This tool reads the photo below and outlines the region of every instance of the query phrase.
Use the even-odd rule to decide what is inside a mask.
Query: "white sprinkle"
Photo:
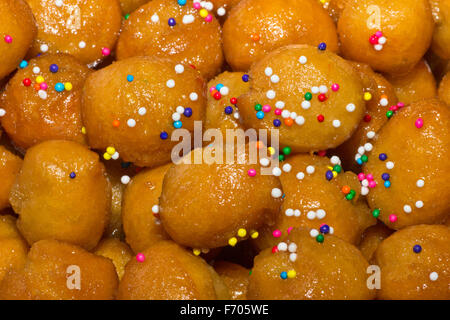
[[[217,12],[218,16],[224,16],[226,14],[226,10],[222,7],[221,7],[217,9]]]
[[[278,167],[276,167],[272,169],[272,174],[275,176],[280,176],[282,173],[281,169]]]
[[[312,211],[309,211],[307,214],[307,218],[310,220],[312,220],[316,218],[316,212]]]
[[[290,117],[290,112],[287,110],[283,110],[281,114],[282,118],[286,118],[285,119]]]
[[[40,47],[41,52],[43,52],[43,53],[47,52],[49,48],[48,45],[44,44],[43,43]]]
[[[272,83],[277,83],[281,80],[280,79],[278,75],[272,75],[271,78],[270,77]]]
[[[424,180],[420,179],[418,181],[417,179],[416,186],[420,188],[421,188],[423,187],[425,183]]]
[[[341,124],[340,120],[333,120],[332,124],[334,126],[332,127],[338,128],[342,125]]]
[[[307,110],[308,109],[312,106],[311,105],[310,101],[305,100],[303,101],[302,101],[301,105],[303,109]]]
[[[172,79],[168,80],[166,83],[167,87],[172,88],[176,87],[175,86],[175,81]]]
[[[213,10],[214,6],[212,2],[208,1],[207,2],[205,1],[203,5],[204,8],[209,11]]]
[[[270,164],[270,160],[267,158],[261,158],[260,161],[259,160],[261,166],[266,167]]]
[[[180,74],[184,72],[184,66],[180,64],[177,64],[175,67],[175,72],[178,74]]]
[[[301,214],[300,210],[296,209],[294,212],[295,217],[299,217]]]
[[[119,155],[120,156],[118,152],[117,151],[110,157],[114,160],[115,160],[119,159]]]
[[[86,43],[84,41],[80,41],[78,45],[80,49],[81,48],[82,49],[86,47]]]
[[[405,213],[411,213],[412,211],[412,210],[411,206],[407,205],[404,205],[403,210]]]
[[[325,85],[321,85],[319,88],[319,92],[323,94],[327,93],[328,91],[328,89]]]
[[[189,97],[191,101],[197,101],[198,99],[198,94],[194,92],[190,93]]]
[[[383,45],[379,44],[376,44],[374,47],[375,50],[377,51],[381,51],[383,49]]]
[[[417,201],[416,202],[415,204],[416,208],[422,208],[424,204],[423,201],[419,201],[421,200]]]
[[[311,92],[314,94],[318,94],[320,91],[319,87],[314,86],[314,87],[311,88]]]
[[[334,233],[334,228],[330,226],[330,228],[329,233],[332,234]]]
[[[45,100],[46,98],[47,100],[47,96],[48,96],[46,91],[42,90],[40,90],[39,89],[38,94],[40,98]]]
[[[174,121],[178,121],[182,118],[181,117],[180,113],[176,112],[172,114],[172,120]]]
[[[186,109],[182,106],[178,106],[176,109],[176,112],[180,114],[183,114],[185,110]]]
[[[304,179],[305,175],[303,172],[298,172],[296,176],[297,179],[300,180]]]
[[[299,59],[299,62],[304,65],[305,64],[307,63],[307,58],[305,56],[301,56]]]
[[[235,119],[239,119],[240,117],[240,116],[239,112],[235,112],[233,115]]]
[[[431,272],[429,276],[430,280],[432,281],[436,281],[438,278],[438,273],[436,272]]]
[[[38,67],[34,67],[32,70],[34,74],[36,74],[40,73],[40,68]]]
[[[292,253],[295,253],[297,250],[297,245],[294,243],[290,243],[288,247],[288,251]]]
[[[159,213],[160,207],[159,209],[159,205],[154,205],[152,208],[152,212],[156,214]]]
[[[140,109],[139,107],[138,114],[142,116],[146,114],[147,110],[145,107],[141,107]]]
[[[321,209],[319,209],[316,211],[316,215],[318,219],[323,219],[326,215],[326,214],[325,210]]]
[[[361,195],[365,195],[364,196],[368,194],[369,192],[369,188],[364,186],[362,187],[361,188]]]
[[[394,162],[390,161],[389,160],[386,164],[386,168],[389,169],[389,170],[394,168]]]
[[[273,188],[271,192],[272,197],[274,198],[278,198],[282,196],[282,191],[278,188]]]
[[[368,139],[372,139],[374,138],[376,133],[373,131],[369,131],[366,135]]]
[[[185,24],[189,24],[193,22],[194,22],[195,19],[193,15],[191,14],[186,14],[188,15],[184,15],[182,19],[182,23]]]
[[[279,251],[287,251],[287,244],[284,242],[280,242],[277,247]]]
[[[368,152],[372,151],[373,147],[373,146],[371,143],[367,143],[364,145],[364,149]]]
[[[55,5],[58,7],[62,7],[64,3],[63,4],[63,0],[55,0]]]
[[[286,216],[293,216],[294,214],[294,210],[290,208],[286,210],[285,213]]]
[[[383,106],[387,106],[389,102],[388,103],[388,99],[384,98],[383,97],[380,101],[380,105]]]
[[[378,39],[378,43],[382,45],[384,45],[385,44],[387,40],[386,37],[381,37]]]
[[[330,162],[334,165],[340,165],[341,163],[341,161],[339,157],[337,156],[332,156],[330,160]]]
[[[308,167],[307,165],[306,172],[309,174],[313,174],[315,171],[315,167],[311,165],[309,165]]]
[[[268,90],[266,94],[266,97],[269,99],[274,99],[276,95],[275,91],[273,90]]]
[[[296,124],[301,126],[302,125],[305,123],[305,120],[303,116],[297,116],[295,119]]]
[[[266,67],[265,70],[265,75],[267,76],[271,76],[273,74],[273,70],[269,67]]]
[[[221,95],[224,96],[228,95],[229,91],[229,88],[225,86],[221,88],[220,91]]]
[[[130,181],[131,180],[129,176],[127,175],[125,175],[121,177],[121,183],[124,184],[128,184]]]
[[[284,172],[290,172],[292,168],[293,167],[289,164],[288,163],[284,164],[282,168]]]
[[[0,108],[0,117],[1,117],[5,116],[6,112],[6,110],[2,108]]]
[[[369,181],[366,179],[365,179],[361,181],[362,186],[367,187],[369,186]]]
[[[297,113],[295,112],[291,112],[290,114],[290,118],[295,119],[297,118]]]
[[[360,146],[357,151],[358,151],[358,154],[363,155],[365,152],[365,148],[362,146]]]
[[[151,20],[151,21],[155,23],[159,21],[159,17],[156,13],[152,15]]]
[[[356,107],[353,103],[351,103],[346,106],[346,110],[349,112],[351,112],[355,111]]]
[[[295,262],[297,259],[297,254],[295,253],[291,253],[289,256],[290,261]]]
[[[282,101],[278,101],[275,103],[275,107],[279,109],[283,109],[285,105],[286,104]]]
[[[127,121],[127,125],[130,127],[135,127],[136,123],[137,122],[133,119],[128,119]]]
[[[316,229],[311,229],[310,234],[310,236],[314,238],[318,236],[319,235],[319,231]]]

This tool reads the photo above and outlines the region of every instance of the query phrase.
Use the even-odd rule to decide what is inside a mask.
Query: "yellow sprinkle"
[[[204,18],[208,15],[208,11],[207,10],[203,8],[203,10],[202,8],[199,12],[200,16]]]
[[[116,151],[114,147],[107,147],[106,152],[111,155],[113,155]]]
[[[245,237],[247,233],[245,229],[242,228],[238,230],[238,236],[241,237]]]
[[[233,247],[237,244],[237,239],[234,237],[233,237],[229,239],[228,244]]]
[[[193,249],[193,254],[197,256],[200,255],[201,251],[202,250],[197,249]]]
[[[275,153],[275,149],[273,147],[269,147],[268,150],[271,155],[273,155]]]
[[[254,239],[258,238],[259,234],[256,230],[255,233],[254,231],[251,235],[251,238]]]
[[[44,82],[44,78],[41,76],[37,76],[36,78],[36,82],[39,84],[43,82]]]
[[[339,174],[335,171],[332,171],[334,179],[335,178],[337,178],[335,177]]]
[[[364,95],[364,100],[368,101],[372,99],[372,96],[370,92],[365,92]]]
[[[333,170],[333,167],[330,166],[326,167],[330,170]]]
[[[326,0],[321,0],[319,1],[323,4],[325,4]]]
[[[294,270],[289,270],[287,274],[288,278],[292,278],[291,279],[296,277],[296,271]]]
[[[65,90],[70,91],[72,90],[73,86],[70,82],[67,82],[64,84]]]
[[[82,134],[86,134],[86,128],[83,126],[81,130]]]
[[[111,155],[107,153],[106,154],[105,152],[103,156],[105,160],[110,160],[111,159]]]

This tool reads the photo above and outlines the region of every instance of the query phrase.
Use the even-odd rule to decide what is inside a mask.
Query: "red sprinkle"
[[[324,94],[319,94],[318,96],[318,100],[321,102],[323,102],[327,100],[327,96]]]
[[[235,104],[237,103],[237,98],[233,97],[230,99],[230,103]]]
[[[29,86],[31,85],[31,80],[29,78],[25,78],[23,81],[23,84],[28,87]]]
[[[321,114],[317,116],[317,120],[320,122],[323,122],[324,120],[324,116]]]
[[[366,114],[363,119],[365,122],[370,122],[371,120],[371,116],[368,114]]]

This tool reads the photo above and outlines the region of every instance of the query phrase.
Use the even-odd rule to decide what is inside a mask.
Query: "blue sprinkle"
[[[193,112],[191,108],[187,107],[186,109],[185,107],[184,113],[183,113],[185,117],[189,117],[187,118],[191,117]]]
[[[327,46],[326,43],[323,42],[318,45],[318,49],[322,51],[326,50]]]
[[[65,87],[63,83],[56,83],[55,88],[55,89],[57,92],[61,92],[65,90]]]
[[[51,71],[49,72],[56,73],[57,73],[59,69],[58,65],[54,64],[51,64],[49,70]]]
[[[387,159],[387,155],[385,153],[381,153],[380,155],[379,153],[379,158],[381,161],[385,161]]]
[[[263,119],[264,117],[264,112],[263,111],[259,111],[256,113],[256,117],[259,119]]]
[[[329,170],[326,172],[326,179],[330,181],[331,180],[333,179],[333,172]]]
[[[177,129],[181,128],[182,126],[182,122],[180,121],[175,121],[173,124],[173,126]]]
[[[134,76],[132,75],[127,75],[127,80],[128,82],[132,82],[134,80]]]
[[[416,245],[413,247],[413,251],[416,253],[420,253],[422,251],[422,247],[420,245]]]
[[[328,234],[330,230],[329,226],[325,224],[324,225],[320,227],[320,232],[324,234]]]
[[[21,69],[26,68],[28,66],[28,62],[24,60],[22,61],[21,62],[19,66]]]
[[[177,1],[180,6],[184,6],[186,4],[187,0],[179,0]]]
[[[281,271],[280,277],[283,279],[287,279],[287,272],[283,271],[282,273]]]
[[[242,77],[242,79],[244,82],[248,82],[249,80],[249,75],[248,74],[244,74]]]
[[[279,119],[275,119],[273,122],[274,126],[277,127],[281,126],[281,121]]]
[[[174,26],[176,25],[176,22],[174,18],[170,18],[168,21],[169,26],[173,27]]]
[[[384,182],[384,186],[387,188],[389,188],[391,186],[391,182],[388,180]]]
[[[231,106],[227,106],[225,109],[225,113],[227,114],[231,114],[233,112],[233,108]]]
[[[168,133],[164,131],[162,133],[161,131],[160,137],[162,140],[166,140],[168,137]]]
[[[76,174],[73,172],[70,173],[70,178],[73,179],[76,177]]]

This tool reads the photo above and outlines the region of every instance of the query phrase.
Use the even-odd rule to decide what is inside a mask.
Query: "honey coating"
[[[250,91],[238,98],[238,108],[245,127],[259,129],[279,129],[279,142],[282,147],[288,146],[295,152],[305,152],[323,150],[336,147],[349,138],[356,129],[365,112],[365,107],[363,97],[363,89],[360,79],[350,64],[333,53],[328,51],[322,51],[317,48],[305,45],[291,45],[273,51],[253,66],[250,71],[251,85]]]
[[[125,269],[126,264],[132,259],[133,253],[129,247],[124,243],[117,239],[111,238],[103,239],[98,245],[95,250],[95,254],[102,256],[111,260],[115,267],[119,280],[122,279]]]
[[[338,42],[336,28],[331,18],[318,2],[307,0],[273,0],[269,1],[249,0],[241,0],[232,10],[223,27],[223,41],[225,57],[229,65],[236,71],[247,71],[253,63],[258,61],[275,49],[292,44],[307,44],[315,46],[323,42],[327,44],[328,50],[338,52]]]
[[[113,49],[117,40],[121,25],[121,9],[118,0],[64,0],[61,6],[58,6],[58,2],[54,0],[26,0],[30,6],[37,22],[38,30],[37,36],[27,56],[34,57],[40,53],[67,53],[72,55],[80,61],[85,64],[95,65],[101,62]]]
[[[337,23],[339,19],[341,14],[345,7],[351,0],[329,0],[327,5],[327,9],[329,13],[333,19],[335,23]]]
[[[369,64],[375,70],[392,74],[405,73],[413,68],[425,54],[431,43],[434,26],[429,0],[418,0],[414,1],[406,0],[391,1],[387,0],[349,0],[341,14],[338,23],[338,32],[341,44],[341,50],[345,58]],[[381,43],[377,40],[373,43],[369,40],[378,30],[382,33],[379,38],[384,37],[386,41]],[[378,44],[382,45],[380,50],[375,49]]]
[[[7,150],[4,146],[0,145],[0,175],[1,179],[0,188],[0,210],[6,208],[10,206],[9,199],[9,195],[14,182],[17,175],[22,165],[22,159],[14,154]]]
[[[9,215],[0,215],[0,284],[10,269],[17,269],[21,268],[25,265],[28,248],[26,243],[20,234],[16,227],[16,219]]]
[[[395,106],[398,102],[394,87],[380,74],[373,71],[368,65],[359,63],[351,63],[358,73],[364,88],[364,92],[370,94],[370,99],[366,101],[366,112],[355,133],[345,142],[336,149],[337,154],[340,156],[345,168],[357,173],[361,171],[360,166],[356,163],[355,158],[358,148],[365,146],[388,120],[386,114],[390,106]]]
[[[129,14],[141,6],[150,1],[151,0],[119,0],[122,11],[122,13],[127,14]]]
[[[383,224],[379,223],[366,229],[363,234],[361,242],[358,247],[361,252],[367,261],[372,262],[373,257],[376,250],[381,242],[392,234],[393,230],[390,229]]]
[[[446,0],[429,0],[432,8],[433,16],[435,23],[435,27],[433,37],[431,50],[438,55],[443,59],[450,60],[450,2]]]
[[[63,54],[47,54],[29,61],[28,67],[19,70],[8,83],[0,101],[6,112],[5,116],[1,117],[1,123],[5,130],[16,146],[25,149],[43,141],[61,139],[85,143],[85,138],[82,133],[81,110],[81,95],[84,82],[90,72],[88,68],[69,55]]]
[[[24,0],[2,0],[0,3],[0,15],[2,18],[2,22],[0,28],[0,33],[2,36],[0,43],[0,55],[2,58],[2,62],[0,65],[0,79],[2,79],[15,69],[16,69],[21,61],[25,56],[33,41],[36,36],[37,32],[36,22],[30,8]]]
[[[114,147],[123,161],[132,162],[136,165],[141,166],[155,167],[169,162],[171,158],[171,150],[178,142],[170,140],[171,133],[175,130],[175,122],[181,122],[182,128],[192,132],[194,127],[194,121],[203,119],[206,107],[206,99],[204,91],[205,83],[196,71],[186,66],[179,65],[170,61],[152,57],[135,57],[119,61],[90,75],[86,81],[83,94],[82,113],[83,122],[86,128],[89,144],[92,148],[104,151],[109,147]],[[176,111],[178,106],[183,107],[185,111],[181,114]],[[180,120],[173,120],[176,115]],[[161,134],[168,134],[164,139]],[[177,73],[176,69],[184,71]],[[190,112],[185,110],[189,108]]]
[[[223,280],[228,288],[232,300],[247,300],[246,296],[249,279],[249,270],[237,264],[232,263],[224,261],[220,261],[214,264],[215,270]]]
[[[148,170],[143,171],[134,176],[124,191],[123,200],[122,215],[124,231],[126,236],[126,241],[136,253],[143,251],[160,240],[165,240],[169,238],[162,225],[159,216],[159,198],[161,193],[164,176],[172,164],[168,164],[163,166]]]
[[[217,88],[208,95],[207,100],[206,118],[204,127],[205,131],[209,129],[220,129],[225,137],[227,129],[243,129],[243,128],[239,120],[240,117],[238,107],[230,101],[234,98],[237,98],[248,91],[250,86],[246,74],[239,72],[225,72],[208,82],[207,88],[209,92],[213,88]],[[222,95],[219,90],[216,89],[219,88],[222,92],[227,94]],[[219,91],[219,95],[218,97],[216,91]],[[247,81],[247,82],[243,80],[243,76]],[[221,89],[220,85],[225,86]]]
[[[279,240],[287,244],[294,243],[297,247],[297,255],[295,261],[290,260],[291,253],[287,251],[279,251],[273,254],[270,248],[263,251],[255,258],[255,262],[250,279],[247,295],[248,299],[265,300],[361,300],[374,299],[375,291],[368,289],[366,282],[368,276],[366,270],[369,265],[359,250],[351,244],[332,235],[325,235],[324,241],[320,243],[310,236],[306,229],[293,229],[288,238]],[[281,279],[281,273],[290,271],[294,270],[296,275],[292,278]]]
[[[450,105],[450,72],[446,74],[441,81],[439,86],[438,95],[439,99],[446,103],[449,107]]]
[[[109,259],[95,255],[77,246],[54,240],[43,240],[34,244],[30,250],[24,267],[9,273],[0,284],[0,300],[112,300],[118,285],[117,275],[113,264]]]
[[[446,174],[450,169],[448,154],[450,146],[450,109],[444,104],[436,99],[419,101],[399,110],[378,133],[366,164],[363,169],[365,174],[372,174],[378,186],[371,189],[367,197],[368,203],[372,209],[379,209],[379,219],[390,228],[399,229],[411,225],[441,223],[449,212],[450,187],[446,182]]]
[[[206,159],[200,164],[194,163],[190,164],[182,163],[187,159],[201,156],[201,151],[204,156],[215,151],[210,148],[196,149],[185,157],[181,162],[168,170],[164,178],[160,200],[160,214],[162,223],[169,236],[177,243],[195,249],[205,249],[221,247],[230,244],[235,245],[238,241],[247,239],[263,225],[272,223],[280,207],[281,199],[272,196],[273,189],[281,187],[278,178],[268,175],[261,175],[261,164],[251,164],[249,160],[251,146],[243,150],[235,148],[235,160],[232,164],[224,158],[226,151],[216,147],[215,153],[223,156],[223,164],[208,164]],[[245,231],[243,235],[237,235],[240,228]],[[249,175],[249,170],[254,170],[254,176]]]
[[[450,243],[450,227],[438,225],[418,225],[408,227],[396,232],[381,243],[375,254],[377,263],[381,270],[381,287],[378,293],[378,298],[382,299],[397,300],[450,300],[450,293],[448,286],[450,279],[450,255],[449,251]],[[416,246],[421,247],[418,251]]]
[[[352,244],[358,244],[364,230],[368,227],[375,224],[376,220],[371,216],[370,211],[360,194],[359,182],[355,173],[349,171],[344,172],[342,167],[338,168],[328,158],[324,157],[305,155],[295,155],[287,159],[279,165],[283,171],[279,176],[285,196],[281,209],[274,226],[266,227],[261,233],[261,238],[255,242],[261,250],[276,245],[280,240],[272,235],[277,230],[284,234],[291,228],[305,227],[309,230],[314,229],[318,230],[325,223],[330,229],[330,233]],[[342,189],[345,185],[356,192],[353,200],[348,200]],[[326,177],[326,172],[334,169],[342,171],[329,181]],[[289,172],[285,172],[285,165],[289,165]]]
[[[157,56],[171,59],[174,63],[182,63],[186,65],[191,65],[196,69],[207,79],[211,78],[218,73],[223,62],[221,28],[219,23],[214,16],[208,13],[211,21],[206,21],[200,14],[200,10],[193,8],[193,1],[189,0],[184,6],[180,6],[177,1],[167,0],[153,0],[134,11],[124,23],[117,45],[116,53],[119,60],[135,56]]]
[[[437,95],[437,88],[436,81],[429,66],[425,60],[421,60],[411,71],[403,75],[395,76],[386,75],[386,79],[391,83],[399,100],[400,101],[405,104],[410,104],[419,100],[424,99],[435,98]]]
[[[135,259],[131,260],[127,265],[125,269],[125,273],[120,283],[118,291],[117,299],[122,300],[202,300],[227,299],[226,287],[222,280],[217,274],[202,258],[194,256],[178,245],[170,241],[161,241],[146,249],[143,253],[145,259],[142,263]]]
[[[10,201],[13,209],[20,216],[17,222],[18,228],[29,244],[45,239],[55,239],[79,245],[89,250],[96,246],[108,224],[111,198],[111,186],[105,175],[105,170],[96,153],[77,143],[68,141],[47,141],[29,149],[25,156],[22,167],[11,190]]]

